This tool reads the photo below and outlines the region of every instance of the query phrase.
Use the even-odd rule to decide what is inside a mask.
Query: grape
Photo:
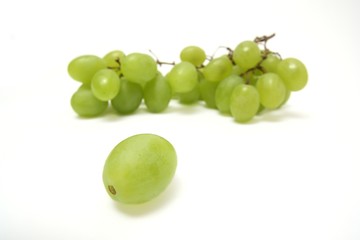
[[[291,91],[287,89],[286,88],[286,92],[284,100],[280,105],[278,108],[280,108],[287,103],[291,95]]]
[[[122,78],[120,82],[121,82],[120,90],[119,91],[117,95],[111,100],[111,104],[112,106],[118,113],[123,114],[128,114],[132,113],[137,110],[140,105],[142,101],[143,95],[143,91],[142,87],[138,84],[133,82],[128,81],[124,78]]]
[[[79,81],[85,84],[90,84],[92,78],[96,72],[102,69],[106,69],[106,64],[104,60],[96,56],[92,55],[84,55],[76,58],[71,61],[68,66],[68,72],[71,77],[75,80]]]
[[[282,60],[279,64],[277,68],[277,72],[281,78],[284,82],[288,90],[293,91],[297,91],[302,89],[306,86],[308,79],[308,75],[307,70],[305,66],[300,60],[293,58],[289,58]]]
[[[277,73],[277,69],[278,65],[281,61],[278,55],[274,54],[268,54],[266,58],[260,65],[263,69],[267,72]]]
[[[233,68],[232,75],[240,75],[244,73],[245,71],[242,69],[237,65],[233,65]]]
[[[216,109],[215,95],[216,89],[219,83],[220,82],[211,82],[203,78],[201,78],[199,84],[200,95],[201,99],[205,101],[206,106],[210,108]]]
[[[108,67],[112,69],[119,75],[121,74],[121,65],[125,58],[125,54],[121,51],[119,50],[115,50],[106,54],[103,58],[107,66]]]
[[[72,95],[71,100],[71,106],[72,108],[79,116],[84,117],[94,117],[99,115],[103,113],[106,109],[108,105],[108,102],[101,101],[94,96],[89,86],[87,85],[83,85]]]
[[[174,66],[166,76],[166,78],[170,85],[174,93],[182,93],[191,91],[196,85],[198,82],[198,74],[196,69],[194,65],[188,62],[180,62]]]
[[[172,92],[169,84],[161,74],[160,72],[154,79],[146,83],[145,87],[144,88],[144,101],[147,108],[150,112],[157,113],[164,111],[168,106],[172,96]]]
[[[232,74],[233,68],[232,62],[230,60],[227,56],[221,56],[223,57],[216,58],[212,60],[204,67],[203,72],[205,79],[212,82],[218,82],[222,80]]]
[[[261,60],[261,52],[258,46],[255,42],[251,41],[244,41],[239,44],[235,49],[233,53],[233,59],[238,66],[242,69],[246,70],[255,67]]]
[[[241,84],[236,86],[233,91],[231,95],[230,102],[230,111],[236,122],[246,122],[252,119],[257,113],[260,105],[260,101],[259,94],[256,88],[251,85]]]
[[[284,83],[277,74],[273,73],[266,73],[261,76],[258,80],[256,86],[258,90],[260,97],[260,101],[263,106],[268,109],[274,109],[279,107],[283,102],[285,98],[286,94],[286,90],[287,90]]]
[[[242,84],[244,83],[244,79],[239,76],[235,75],[231,75],[222,81],[221,81],[217,87],[215,93],[215,102],[218,109],[223,113],[230,113],[230,97],[233,90],[237,85]]]
[[[205,60],[206,59],[206,55],[204,51],[204,50],[199,47],[195,46],[188,46],[181,51],[180,56],[181,61],[186,61],[191,63],[197,67],[201,66]]]
[[[187,104],[192,104],[196,102],[200,99],[200,93],[199,84],[197,84],[194,89],[189,92],[183,93],[179,93],[178,95],[180,103]]]
[[[165,139],[157,135],[151,134],[139,134],[130,137],[120,142],[110,153],[106,160],[103,171],[103,181],[106,191],[113,200],[128,204],[135,204],[147,202],[157,196],[165,190],[172,180],[176,170],[177,164],[177,158],[175,150],[171,143]]]
[[[157,70],[157,65],[154,59],[148,55],[147,54],[137,53],[131,53],[125,57],[121,66],[121,69],[124,76],[125,76],[127,80],[133,82],[138,83],[143,86],[148,81],[149,81],[155,77],[158,71]]]
[[[263,73],[261,70],[257,69],[254,70],[249,73],[248,74],[249,84],[254,85],[252,86],[256,86],[256,84],[259,78],[260,77],[264,74]]]
[[[118,93],[120,88],[120,80],[117,74],[113,70],[109,69],[102,69],[97,72],[93,77],[91,83],[91,88],[95,97],[97,97],[99,100],[106,101],[113,99]]]

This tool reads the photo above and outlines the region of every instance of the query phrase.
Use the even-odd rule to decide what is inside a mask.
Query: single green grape
[[[233,65],[233,68],[232,75],[240,75],[244,73],[245,71],[242,69],[237,65]]]
[[[257,113],[260,106],[260,99],[259,94],[256,88],[251,85],[241,84],[236,86],[232,92],[230,100],[230,111],[232,116],[234,117],[235,121],[243,123],[251,120]]]
[[[202,65],[206,58],[206,54],[204,50],[202,48],[195,46],[189,46],[187,47],[186,47],[181,51],[180,56],[181,61],[186,61],[191,63],[195,66],[198,67]]]
[[[93,77],[91,83],[91,88],[95,97],[97,97],[99,100],[106,101],[113,99],[118,93],[120,88],[120,79],[118,75],[113,70],[109,69],[102,69],[97,72]]]
[[[84,117],[95,117],[101,115],[106,109],[108,105],[108,102],[101,101],[93,95],[93,93],[88,85],[83,84],[72,96],[71,99],[71,106],[72,108],[79,116]]]
[[[280,77],[277,74],[273,73],[264,73],[258,80],[256,86],[260,96],[260,101],[263,106],[268,109],[275,109],[279,107],[283,102],[285,98],[286,94],[286,90],[287,90],[284,83]]]
[[[205,103],[208,108],[216,109],[217,108],[216,106],[215,95],[216,89],[219,83],[220,82],[213,82],[209,81],[202,77],[200,78],[199,87],[200,93],[200,97]]]
[[[196,69],[194,65],[188,62],[180,62],[174,66],[166,76],[166,80],[169,82],[171,88],[174,93],[183,93],[191,91],[197,84],[198,82],[198,74]]]
[[[85,84],[90,84],[92,78],[96,72],[102,69],[106,69],[106,64],[104,60],[96,56],[92,55],[83,55],[74,59],[69,63],[68,68],[68,73],[74,80],[79,81]]]
[[[171,88],[169,84],[162,75],[161,73],[157,73],[159,74],[152,80],[146,83],[146,84],[144,88],[144,101],[147,108],[150,112],[157,113],[164,111],[167,108],[172,97],[172,92]]]
[[[278,55],[271,53],[272,54],[268,54],[265,60],[262,61],[260,65],[265,71],[266,72],[277,73],[277,69],[278,65],[281,61],[281,60]]]
[[[306,68],[304,64],[299,60],[295,58],[288,58],[283,60],[279,63],[277,68],[277,72],[285,84],[287,89],[291,91],[298,91],[302,89],[306,86],[308,79],[308,73]]]
[[[185,104],[192,104],[198,102],[200,98],[200,91],[199,84],[197,84],[194,88],[194,89],[189,92],[184,93],[180,93],[178,94],[179,100],[180,103]]]
[[[216,105],[220,112],[225,113],[230,113],[230,100],[231,94],[233,90],[236,86],[240,84],[244,84],[244,79],[237,75],[231,75],[222,81],[221,81],[217,87],[215,93],[215,101]]]
[[[145,85],[147,81],[149,81],[155,77],[158,71],[157,68],[157,64],[155,60],[150,56],[146,54],[138,53],[131,53],[125,57],[122,64],[121,65],[121,70],[126,79],[129,81],[137,83],[141,85]]]
[[[230,60],[227,56],[221,56],[223,57],[216,58],[212,60],[204,67],[203,72],[205,79],[212,82],[219,82],[232,74],[233,70],[233,66],[231,61]]]
[[[115,51],[108,52],[103,58],[103,59],[105,62],[107,67],[113,69],[119,76],[121,73],[121,65],[123,62],[126,56],[123,51],[117,50],[113,50]]]
[[[128,81],[124,78],[122,78],[120,82],[121,82],[120,90],[119,91],[117,95],[111,100],[111,104],[113,108],[117,112],[121,114],[130,114],[136,111],[139,107],[142,101],[143,97],[143,91],[142,87],[138,84],[133,82]]]
[[[146,202],[156,197],[166,189],[172,180],[176,170],[177,164],[177,159],[176,152],[171,143],[162,137],[152,134],[138,134],[125,139],[115,146],[107,158],[103,170],[103,183],[108,194],[113,200],[128,204],[137,204]]]
[[[246,71],[246,70],[254,67],[260,62],[262,58],[261,56],[261,52],[258,46],[255,42],[251,41],[243,41],[236,47],[233,53],[233,59],[238,66],[242,69]]]

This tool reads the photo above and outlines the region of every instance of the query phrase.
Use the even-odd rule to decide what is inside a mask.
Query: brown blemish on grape
[[[116,190],[115,189],[112,185],[108,185],[108,189],[110,192],[111,193],[114,195],[116,194]]]

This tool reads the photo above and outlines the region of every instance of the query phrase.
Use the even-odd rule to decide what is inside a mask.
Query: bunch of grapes
[[[76,113],[83,117],[93,117],[101,115],[109,105],[120,114],[130,114],[136,111],[143,101],[149,112],[158,113],[165,110],[172,99],[178,99],[181,103],[188,104],[204,102],[207,107],[217,109],[222,113],[231,115],[238,122],[247,122],[264,109],[275,110],[284,105],[289,98],[292,91],[299,91],[307,85],[308,75],[305,65],[299,60],[295,58],[282,59],[279,54],[268,49],[266,45],[267,41],[272,38],[274,35],[259,37],[252,41],[244,41],[237,45],[235,49],[227,48],[227,54],[217,57],[208,57],[203,49],[197,46],[187,46],[180,53],[181,62],[162,62],[148,54],[140,53],[131,53],[126,55],[120,50],[111,51],[102,58],[92,55],[83,55],[72,60],[68,66],[68,73],[74,79],[82,83],[71,99],[71,106]],[[174,66],[164,75],[159,69],[162,64],[170,64]]]

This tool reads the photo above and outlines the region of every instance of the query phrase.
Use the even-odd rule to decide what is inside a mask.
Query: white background
[[[270,239],[283,240],[360,240],[360,129],[359,26],[359,0],[243,1],[179,1],[142,0],[94,1],[69,1],[13,0],[0,2],[0,239],[62,239],[125,239],[233,239],[256,240]],[[294,93],[285,108],[258,117],[248,124],[236,124],[232,118],[201,106],[183,106],[173,102],[168,110],[161,114],[148,114],[143,105],[135,115],[120,117],[111,112],[94,119],[81,119],[74,114],[69,103],[71,95],[79,85],[67,75],[67,65],[71,59],[83,54],[103,55],[112,50],[119,49],[127,53],[153,51],[163,61],[178,61],[179,50],[188,45],[200,45],[210,56],[221,44],[234,48],[239,42],[275,32],[277,36],[268,43],[269,48],[281,53],[283,57],[297,57],[305,63],[309,72],[309,83],[303,91]],[[178,167],[175,178],[167,190],[155,200],[143,205],[128,206],[115,203],[108,197],[102,184],[102,168],[108,154],[117,143],[131,135],[145,132],[158,134],[166,138],[175,146],[178,156]]]

